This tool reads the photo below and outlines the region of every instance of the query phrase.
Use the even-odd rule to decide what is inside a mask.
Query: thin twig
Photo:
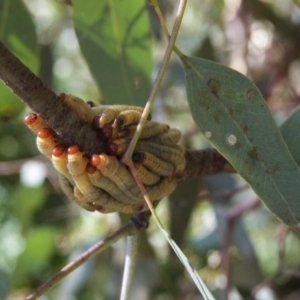
[[[136,235],[128,236],[127,239],[127,243],[126,256],[124,268],[122,285],[121,292],[120,300],[126,300],[130,299],[130,295],[132,287],[133,280],[135,267],[136,265],[138,249],[138,234],[134,234]]]
[[[223,272],[227,281],[223,290],[223,300],[227,300],[229,296],[230,286],[230,267],[229,250],[232,232],[233,227],[235,222],[244,212],[252,210],[258,207],[262,202],[258,199],[253,200],[253,201],[233,207],[227,214],[223,230],[222,240],[221,255],[221,261]]]
[[[23,300],[32,300],[43,294],[60,281],[73,271],[84,263],[89,259],[97,254],[98,254],[123,237],[127,235],[134,234],[137,229],[133,222],[130,222],[121,228],[105,238],[96,244],[76,259],[67,265],[41,286],[37,289]]]
[[[132,153],[140,135],[149,115],[162,81],[164,75],[169,61],[173,50],[174,46],[179,30],[183,16],[187,0],[182,0],[179,5],[177,15],[174,24],[171,36],[163,59],[162,64],[149,97],[147,103],[145,107],[136,131],[131,141],[127,150],[123,156],[121,161],[128,166],[138,186],[141,191],[148,206],[155,220],[161,228],[163,227],[156,214],[153,204],[151,200],[147,194],[146,190],[141,182],[137,176],[134,166],[132,162]]]

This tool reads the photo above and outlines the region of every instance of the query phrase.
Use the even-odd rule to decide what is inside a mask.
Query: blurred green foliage
[[[145,104],[149,93],[152,75],[159,67],[166,44],[165,38],[152,38],[149,32],[152,27],[157,37],[157,20],[142,1],[131,1],[130,6],[123,1],[73,1],[73,7],[68,1],[2,0],[0,4],[0,40],[33,71],[44,79],[57,93],[64,92],[75,94],[85,99],[101,100],[111,103]],[[67,200],[60,192],[56,175],[49,162],[38,155],[33,136],[21,122],[28,109],[0,82],[0,299],[22,299],[60,269],[73,257],[120,226],[120,217],[116,214],[105,216],[82,211]],[[284,260],[280,252],[281,240],[284,236],[284,227],[262,206],[251,211],[247,211],[247,204],[256,199],[255,195],[238,176],[223,176],[189,179],[181,185],[168,202],[163,200],[157,211],[165,223],[169,224],[173,236],[219,300],[224,290],[224,276],[220,261],[224,248],[228,249],[226,258],[229,266],[230,298],[246,299],[257,285],[273,275],[279,265],[285,270],[295,272],[295,276],[279,276],[263,289],[273,299],[299,299],[299,291],[299,239],[290,232],[287,237]],[[185,53],[220,62],[245,74],[258,86],[279,125],[300,102],[299,24],[300,14],[292,0],[286,1],[230,0],[204,1],[190,0],[176,45]],[[152,223],[143,239],[134,286],[133,296],[143,287],[147,295],[144,299],[199,299],[196,289],[156,228]],[[66,279],[46,294],[48,299],[118,299],[124,256],[124,244],[120,242],[94,260],[70,280]],[[183,69],[174,56],[152,113],[153,118],[162,120],[183,130],[182,144],[187,147],[200,149],[208,145],[193,123],[186,98]],[[298,151],[293,138],[297,135],[298,113],[281,128],[289,138],[295,157]],[[171,23],[174,17],[175,1],[162,1],[167,20]],[[245,213],[235,222],[228,222],[229,217],[245,204]],[[32,164],[26,169],[24,164],[38,161],[45,169]],[[152,247],[144,246],[148,241]],[[131,34],[125,35],[128,28]]]

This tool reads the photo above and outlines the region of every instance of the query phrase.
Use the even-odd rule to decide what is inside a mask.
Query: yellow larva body
[[[85,205],[87,204],[92,206],[93,208],[93,209],[105,214],[115,212],[115,209],[111,208],[112,207],[103,206],[101,202],[101,204],[93,202],[85,195],[81,192],[77,186],[75,186],[74,189],[74,196],[79,200],[80,204],[81,205]]]
[[[182,159],[183,154],[184,155],[183,151],[176,146],[174,147],[170,147],[150,142],[147,139],[146,141],[140,140],[137,144],[135,150],[136,151],[140,152],[140,151],[144,152],[148,152],[161,159],[169,162],[176,166],[177,162]]]
[[[123,164],[121,164],[115,156],[108,156],[104,154],[99,155],[101,163],[97,167],[103,175],[113,180],[120,189],[125,192],[128,196],[132,198],[132,203],[139,205],[141,202],[142,196],[140,191],[134,179],[131,174]]]
[[[120,128],[127,125],[134,125],[138,124],[142,113],[138,111],[130,109],[131,110],[126,110],[119,113],[116,118],[115,118],[112,126],[115,128]]]
[[[92,203],[87,202],[87,200],[83,201],[80,201],[74,194],[74,187],[68,180],[68,179],[61,174],[59,174],[59,179],[60,185],[63,191],[68,198],[75,203],[86,210],[91,211],[95,211],[95,209],[92,204]]]
[[[160,176],[153,172],[152,172],[144,167],[141,163],[135,163],[134,165],[136,172],[137,176],[144,185],[154,185],[159,182],[160,178]]]
[[[51,159],[52,155],[52,152],[54,148],[57,144],[53,135],[52,134],[45,138],[41,138],[37,136],[36,143],[37,143],[37,147],[41,153]]]
[[[88,123],[91,124],[92,121],[94,117],[90,106],[83,100],[81,98],[74,96],[70,94],[66,94],[64,97],[64,100],[72,109],[79,117]]]
[[[90,201],[103,207],[108,210],[113,211],[119,211],[121,212],[125,210],[127,211],[131,209],[131,207],[120,202],[101,189],[93,185],[89,179],[88,172],[87,174],[86,167],[88,162],[87,158],[83,157],[83,152],[78,152],[73,154],[68,154],[68,169],[78,189],[82,194],[85,197]]]
[[[180,151],[182,155],[180,157],[177,161],[176,165],[175,174],[178,174],[184,172],[186,165],[185,154],[185,150],[182,146],[178,145],[175,145],[176,149]]]
[[[73,185],[74,185],[74,182],[71,175],[68,170],[67,165],[67,153],[65,152],[60,156],[58,157],[52,154],[51,160],[53,165],[57,172],[61,174],[68,179],[69,182]]]
[[[148,138],[165,133],[169,130],[169,126],[166,124],[161,123],[153,121],[149,120],[151,121],[147,121],[141,133],[140,138],[140,139],[144,139]],[[124,137],[131,138],[132,138],[134,134],[136,131],[137,125],[129,125],[124,128],[124,130],[118,132],[116,136],[118,138]]]
[[[174,179],[170,180],[166,178],[162,178],[158,184],[151,186],[147,186],[145,187],[147,192],[149,196],[152,201],[159,200],[160,200],[164,197],[172,193],[175,189],[177,185],[177,181]]]
[[[142,156],[141,161],[142,165],[153,172],[154,172],[162,176],[172,176],[175,170],[175,168],[173,164],[169,162],[161,160],[161,159],[152,154],[148,152],[140,152],[138,153]]]
[[[99,127],[101,128],[105,125],[110,123],[115,120],[120,113],[127,110],[136,111],[140,113],[144,112],[143,111],[143,107],[134,106],[118,105],[112,105],[108,106],[104,106],[100,107],[102,111],[100,115],[99,123]]]
[[[132,198],[130,197],[116,185],[113,181],[106,177],[102,175],[102,173],[98,170],[97,170],[93,173],[88,173],[88,176],[92,184],[99,188],[100,188],[104,190],[113,197],[122,203],[130,205],[132,204]]]
[[[179,142],[181,135],[181,131],[175,128],[173,128],[168,131],[162,134],[155,136],[149,137],[148,141],[159,144],[167,146],[172,146],[170,147],[177,145],[178,141]]]

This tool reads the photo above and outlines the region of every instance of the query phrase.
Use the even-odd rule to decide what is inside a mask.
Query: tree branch
[[[105,152],[106,148],[105,141],[101,140],[95,131],[90,125],[86,123],[58,96],[50,89],[17,58],[7,49],[0,40],[0,78],[13,92],[45,121],[55,132],[58,138],[60,144],[65,146],[78,145],[81,150],[89,154]],[[224,173],[232,173],[236,171],[231,166],[215,149],[207,149],[205,150],[186,150],[185,156],[186,160],[186,168],[182,178],[209,175],[214,175]]]
[[[96,132],[90,125],[86,123],[58,96],[51,90],[16,57],[6,48],[4,44],[0,40],[0,78],[5,85],[43,119],[56,134],[60,144],[65,146],[78,145],[81,150],[87,152],[88,154],[104,152],[106,147],[105,142],[100,139]]]
[[[214,175],[228,173],[236,173],[236,171],[226,159],[215,149],[205,149],[201,150],[186,150],[185,154],[186,164],[185,172],[184,177],[193,177],[209,175]]]

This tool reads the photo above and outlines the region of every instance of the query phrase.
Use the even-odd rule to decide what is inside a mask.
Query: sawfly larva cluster
[[[59,180],[63,191],[69,199],[88,211],[98,211],[104,213],[116,212],[131,213],[149,210],[141,192],[128,168],[119,161],[127,149],[135,132],[143,111],[143,107],[120,105],[99,105],[90,101],[86,102],[79,98],[69,94],[61,94],[61,99],[67,103],[81,118],[99,132],[99,137],[107,141],[108,147],[106,153],[96,153],[89,157],[75,145],[70,145],[66,148],[59,144],[56,139],[55,134],[48,125],[33,112],[26,116],[24,122],[37,136],[36,140],[39,151],[50,159],[59,175]],[[136,171],[136,175],[144,185],[151,200],[156,203],[166,196],[173,192],[177,184],[177,180],[183,172],[185,167],[184,149],[177,145],[181,135],[180,131],[176,129],[171,129],[168,125],[153,121],[149,119],[144,126],[132,157]]]

